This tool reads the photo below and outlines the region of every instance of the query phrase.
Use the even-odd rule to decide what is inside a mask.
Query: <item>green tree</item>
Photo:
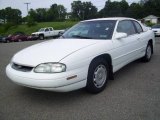
[[[60,21],[65,19],[66,14],[67,12],[66,13],[66,8],[62,5],[53,4],[52,6],[51,4],[51,6],[47,13],[47,20],[50,21],[59,21],[60,19]]]
[[[28,16],[27,19],[27,26],[29,27],[37,25],[36,24],[36,23],[33,19],[32,17]]]
[[[58,20],[64,20],[66,16],[67,12],[66,13],[66,8],[62,5],[58,5],[57,8],[58,16]]]
[[[160,16],[160,11],[159,13],[160,9],[160,0],[148,0],[148,1],[144,3],[144,6],[145,16],[153,14],[152,15]]]
[[[5,20],[3,21],[6,22],[6,18],[5,9],[1,9],[3,10],[0,10],[0,19],[1,19]]]
[[[38,17],[38,16],[35,10],[31,9],[30,10],[28,13],[27,19],[29,17],[31,19],[35,21],[37,21]]]
[[[36,9],[37,16],[37,20],[35,21],[42,22],[46,22],[47,20],[46,21],[47,15],[47,9],[45,8],[40,8]]]
[[[84,2],[82,3],[83,7],[83,19],[91,19],[96,17],[97,15],[97,8],[94,6],[93,5],[91,2]]]
[[[143,6],[138,3],[132,3],[128,9],[127,12],[127,17],[135,18],[136,19],[140,19],[144,17],[144,13]]]
[[[71,3],[72,14],[72,18],[76,18],[80,20],[84,19],[83,18],[84,11],[83,10],[83,6],[81,1],[73,1],[73,3]]]
[[[49,21],[55,21],[58,17],[58,13],[57,6],[59,5],[56,4],[52,4],[54,5],[51,5],[50,9],[48,11],[47,17]]]
[[[119,2],[117,1],[110,2],[112,1],[110,0],[106,1],[104,8],[101,10],[100,9],[99,16],[102,17],[109,17],[122,16],[126,16],[126,10],[127,10],[129,6],[127,2],[125,1],[127,0],[123,0]]]
[[[95,18],[97,15],[97,8],[90,2],[85,2],[77,1],[73,1],[73,3],[71,3],[72,8],[71,6],[72,12],[72,18],[79,19],[79,20],[88,19]]]
[[[120,2],[121,10],[121,14],[124,16],[126,16],[126,11],[128,10],[129,6],[127,2],[125,1],[127,0],[123,0]]]
[[[33,20],[37,22],[45,22],[56,21],[60,21],[65,19],[66,13],[66,8],[62,5],[53,4],[49,9],[43,8],[39,8],[35,10],[31,9],[29,12],[29,15],[28,15],[31,21],[32,20]]]
[[[0,10],[0,18],[6,21],[7,23],[20,24],[22,20],[21,11],[18,9],[12,9],[11,7],[7,7],[7,8]]]

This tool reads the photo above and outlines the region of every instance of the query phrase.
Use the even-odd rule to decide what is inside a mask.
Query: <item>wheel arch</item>
[[[39,36],[41,35],[45,36],[44,35],[43,33],[40,33]]]
[[[148,44],[151,44],[152,54],[154,53],[153,46],[153,40],[151,38],[148,42]]]
[[[91,63],[97,59],[100,58],[102,58],[107,61],[107,62],[109,66],[109,80],[114,80],[113,69],[112,62],[112,58],[110,54],[103,54],[99,55],[92,59],[89,66],[90,68]]]

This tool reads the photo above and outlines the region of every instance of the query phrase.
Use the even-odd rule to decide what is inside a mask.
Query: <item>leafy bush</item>
[[[146,25],[151,27],[156,24],[154,23],[152,23],[149,21],[144,23],[146,24]]]
[[[27,22],[27,26],[29,27],[37,25],[35,21],[30,17],[28,17]]]
[[[7,23],[5,24],[4,25],[4,31],[6,31],[10,28],[14,26],[17,26],[12,23]]]

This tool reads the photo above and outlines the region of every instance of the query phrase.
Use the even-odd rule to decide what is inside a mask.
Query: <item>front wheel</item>
[[[102,91],[103,91],[106,86],[108,78],[109,69],[108,64],[104,59],[100,58],[99,58],[95,60],[90,64],[90,65],[88,73],[87,82],[87,84],[86,88],[88,92],[93,93],[98,93]]]
[[[152,56],[152,47],[150,43],[147,45],[145,56],[141,59],[145,62],[149,62],[151,60]]]

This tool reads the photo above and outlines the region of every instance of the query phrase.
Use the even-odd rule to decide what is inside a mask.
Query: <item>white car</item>
[[[60,36],[63,31],[64,33],[64,30],[55,30],[51,27],[45,27],[47,28],[42,28],[37,32],[32,33],[32,36],[39,38],[40,40],[44,40],[42,39],[49,37]]]
[[[160,24],[159,24],[152,26],[152,28],[153,32],[154,30],[155,36],[160,36]]]
[[[151,57],[153,53],[155,43],[155,39],[153,31],[148,29],[147,31],[143,29],[143,25],[134,19],[128,18],[104,18],[100,19],[96,19],[83,21],[74,26],[66,32],[59,39],[53,40],[48,41],[34,45],[23,50],[14,55],[10,63],[6,68],[6,73],[9,78],[14,82],[20,85],[33,88],[61,92],[66,92],[82,88],[86,88],[89,92],[94,93],[98,93],[102,91],[106,87],[107,81],[114,78],[114,73],[127,64],[137,59],[141,58],[146,62],[150,61]]]

